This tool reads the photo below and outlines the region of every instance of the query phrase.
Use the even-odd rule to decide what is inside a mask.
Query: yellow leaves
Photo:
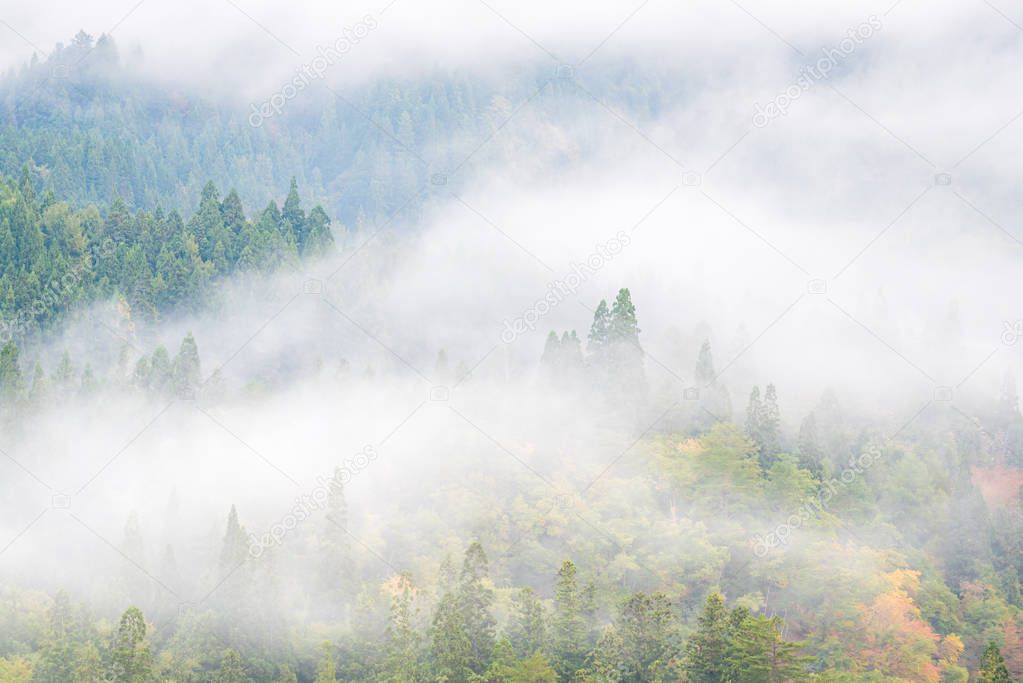
[[[898,569],[891,572],[886,573],[882,576],[885,581],[891,588],[904,591],[910,595],[916,595],[920,586],[919,580],[921,572],[907,569]]]
[[[28,660],[20,657],[15,657],[14,659],[8,660],[4,658],[0,658],[0,680],[4,683],[18,683],[32,681],[32,667]]]
[[[964,649],[964,644],[960,637],[952,632],[943,638],[938,648],[938,654],[942,667],[948,667],[957,663]]]

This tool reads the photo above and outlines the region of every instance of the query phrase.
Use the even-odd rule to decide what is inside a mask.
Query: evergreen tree
[[[153,673],[153,660],[147,640],[147,626],[141,611],[131,606],[122,616],[115,633],[112,647],[109,674],[113,683],[143,683],[151,680]]]
[[[311,211],[306,221],[306,231],[301,253],[305,257],[316,257],[330,252],[335,242],[331,227],[331,221],[322,207],[316,206]]]
[[[809,680],[809,675],[805,667],[809,659],[796,654],[801,644],[788,642],[781,639],[780,628],[781,620],[777,617],[752,616],[744,612],[733,614],[734,633],[727,658],[732,680],[745,681],[752,683],[785,683]]]
[[[225,534],[223,540],[219,563],[219,569],[222,575],[232,572],[244,563],[248,555],[248,539],[244,527],[240,524],[236,508],[232,505],[229,512]]]
[[[583,612],[582,600],[577,581],[577,569],[573,562],[566,560],[562,564],[557,577],[554,599],[554,609],[551,624],[551,641],[552,663],[561,678],[566,678],[583,665],[587,649],[586,635],[587,627]]]
[[[645,388],[643,362],[643,352],[639,340],[639,329],[634,306],[629,289],[621,288],[612,306],[610,318],[609,343],[611,373],[617,389],[623,392],[627,400],[636,401]]]
[[[201,365],[197,345],[191,331],[183,339],[178,353],[173,362],[172,377],[174,392],[179,398],[193,398],[202,382]]]
[[[611,313],[608,307],[606,300],[602,299],[596,308],[588,337],[587,351],[589,355],[589,363],[601,375],[606,373],[609,359],[609,348],[611,340]]]
[[[714,365],[713,356],[709,342],[709,340],[705,340],[702,344],[700,349],[696,366],[694,372],[695,381],[698,387],[703,388],[707,388],[713,385],[716,381],[717,376]]]
[[[466,551],[460,576],[457,596],[463,624],[470,646],[469,668],[476,674],[481,674],[487,669],[494,646],[496,623],[490,612],[494,599],[494,591],[488,586],[488,562],[480,542],[473,542]]]
[[[289,191],[282,210],[283,229],[291,234],[300,252],[304,249],[307,235],[305,211],[301,208],[301,202],[298,192],[297,180],[292,177]]]
[[[468,681],[472,672],[470,668],[472,661],[472,644],[466,631],[463,615],[458,599],[455,594],[449,592],[444,594],[437,606],[430,631],[432,659],[435,671],[435,678],[454,683]]]
[[[668,597],[662,593],[647,594],[637,593],[630,597],[621,608],[615,626],[622,643],[622,670],[626,681],[651,681],[660,680],[659,673],[667,668],[681,654],[674,617]]]
[[[402,574],[399,578],[399,591],[392,599],[390,618],[387,630],[382,680],[392,683],[415,683],[418,679],[419,637],[414,624],[415,610],[413,603],[413,586],[409,574]]]
[[[546,339],[541,361],[541,366],[545,371],[549,377],[554,378],[558,377],[560,368],[561,358],[560,351],[561,341],[555,331],[551,330]]]
[[[215,683],[245,683],[245,676],[244,671],[239,653],[233,649],[227,649],[224,653],[220,666],[213,679]]]
[[[523,588],[514,595],[513,602],[514,611],[508,629],[508,639],[517,655],[521,657],[526,657],[536,652],[547,651],[547,616],[544,607],[533,590],[529,588]]]
[[[979,670],[977,676],[978,683],[1011,683],[1012,681],[1007,668],[1003,657],[996,643],[990,641],[984,650],[982,657]]]
[[[800,426],[798,440],[799,467],[809,471],[818,479],[823,477],[822,456],[814,413],[811,411],[802,422]]]
[[[721,683],[728,680],[727,676],[728,672],[727,657],[731,640],[731,632],[728,613],[721,593],[713,592],[706,600],[702,614],[698,619],[697,629],[690,637],[685,646],[685,655],[687,679],[693,683]]]

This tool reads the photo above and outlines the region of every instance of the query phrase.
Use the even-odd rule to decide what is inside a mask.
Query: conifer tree
[[[588,337],[587,351],[589,356],[589,363],[600,373],[605,372],[607,368],[611,329],[611,313],[608,307],[606,300],[602,299],[596,308]]]
[[[720,683],[727,680],[728,667],[727,658],[729,651],[731,632],[728,613],[721,593],[713,592],[706,600],[702,614],[698,619],[697,629],[689,638],[685,647],[685,653],[687,680],[697,683]]]
[[[486,556],[480,543],[474,541],[466,551],[460,576],[457,596],[463,624],[470,646],[469,668],[476,674],[481,674],[487,669],[494,646],[496,623],[490,611],[494,600],[494,591],[487,585],[489,569]]]
[[[454,593],[447,592],[443,595],[436,608],[430,631],[432,660],[436,679],[457,682],[467,681],[472,673],[470,667],[472,659],[472,644],[468,636],[458,598]]]
[[[410,576],[404,572],[399,578],[398,591],[392,598],[390,618],[386,634],[384,661],[384,679],[389,683],[415,683],[418,679],[419,636],[414,623],[415,613],[413,587]]]
[[[637,593],[629,597],[621,608],[615,625],[622,642],[622,669],[625,680],[651,681],[656,679],[658,670],[666,667],[679,656],[680,645],[673,612],[667,596],[662,593],[647,594]]]
[[[1011,683],[1011,678],[1002,655],[996,643],[990,641],[984,651],[982,656],[979,670],[977,676],[978,683]]]
[[[245,683],[245,675],[240,656],[236,650],[232,649],[225,650],[219,668],[213,677],[214,683]]]
[[[822,456],[814,413],[811,411],[801,423],[798,438],[799,467],[807,470],[819,479],[823,475]]]
[[[587,649],[586,637],[587,627],[583,612],[581,595],[577,582],[577,570],[575,564],[569,560],[565,560],[559,570],[555,587],[554,608],[551,623],[551,640],[552,662],[560,677],[565,678],[583,665]]]
[[[153,669],[153,661],[147,639],[147,626],[140,610],[130,606],[122,616],[115,633],[111,651],[110,678],[115,683],[141,683],[151,680]]]
[[[194,398],[202,381],[201,366],[197,345],[191,332],[188,332],[182,341],[179,351],[173,362],[172,373],[172,381],[175,394],[180,398]]]
[[[223,540],[219,563],[219,568],[222,575],[233,571],[246,561],[248,553],[248,539],[244,527],[240,524],[236,508],[233,504],[229,512],[225,534]]]
[[[513,602],[514,609],[508,629],[508,639],[517,655],[522,658],[537,652],[546,651],[547,645],[548,628],[546,611],[533,589],[527,587],[522,589],[515,594]]]
[[[555,331],[551,330],[546,338],[542,356],[541,357],[541,364],[548,376],[553,378],[558,376],[560,363],[561,359],[560,352],[561,341]]]

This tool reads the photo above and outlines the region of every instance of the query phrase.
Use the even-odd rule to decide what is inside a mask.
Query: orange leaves
[[[940,677],[939,661],[946,658],[954,661],[962,650],[962,641],[948,639],[939,646],[940,638],[923,618],[911,595],[919,588],[919,571],[897,570],[882,576],[889,589],[877,595],[869,604],[860,605],[860,623],[863,633],[861,650],[852,652],[854,658],[864,663],[866,668],[880,671],[887,675],[919,681],[939,681]]]

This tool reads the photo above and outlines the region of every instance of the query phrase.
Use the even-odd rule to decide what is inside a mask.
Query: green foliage
[[[153,675],[153,661],[148,642],[146,638],[147,626],[140,610],[132,606],[122,615],[112,644],[109,674],[113,683],[142,683],[150,681]]]
[[[554,607],[551,625],[551,652],[553,665],[560,677],[566,677],[582,666],[588,649],[586,644],[587,626],[583,613],[582,595],[577,582],[577,568],[571,560],[564,560],[558,573],[554,597]]]
[[[1001,653],[996,643],[990,642],[986,647],[982,656],[977,678],[978,683],[1011,683],[1012,680],[1010,676]]]
[[[174,311],[198,311],[210,300],[210,286],[219,278],[247,270],[266,272],[304,256],[317,257],[331,250],[334,240],[328,215],[317,206],[306,217],[294,182],[283,214],[273,203],[255,219],[247,220],[237,194],[233,191],[221,202],[216,187],[210,182],[204,186],[197,211],[186,223],[176,211],[130,212],[122,199],[112,199],[104,218],[94,206],[75,211],[68,204],[54,202],[44,205],[29,182],[16,183],[0,178],[0,338],[6,342],[34,338],[65,320],[71,311],[97,300],[119,296],[125,300],[134,319],[151,324]],[[0,392],[20,392],[22,381],[16,377],[9,353],[0,357]]]

